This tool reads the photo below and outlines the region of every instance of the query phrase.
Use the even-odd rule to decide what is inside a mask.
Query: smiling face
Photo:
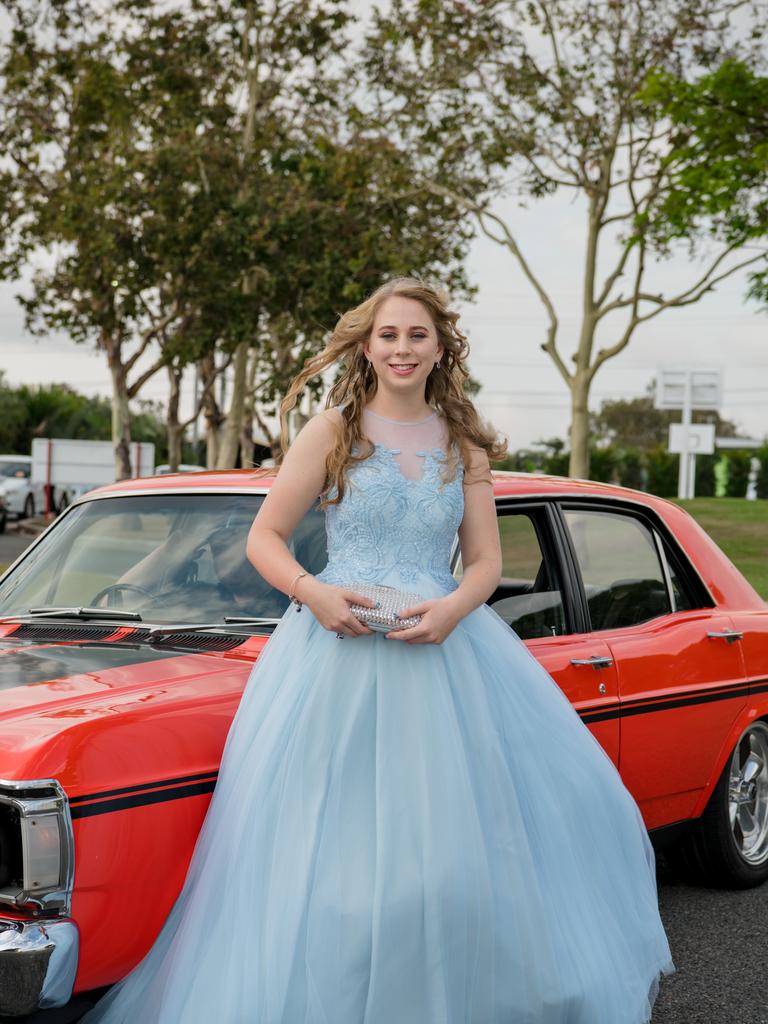
[[[426,308],[417,300],[395,295],[386,299],[378,309],[369,340],[363,345],[364,355],[369,359],[378,378],[379,386],[397,393],[424,393],[427,377],[443,354],[443,346],[439,343],[435,326]]]

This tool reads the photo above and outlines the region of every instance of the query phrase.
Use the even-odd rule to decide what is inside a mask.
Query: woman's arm
[[[249,532],[246,549],[248,559],[266,581],[287,594],[291,593],[308,606],[324,628],[349,635],[360,635],[372,632],[351,614],[349,605],[352,601],[371,607],[376,604],[363,596],[323,582],[308,574],[296,581],[298,574],[305,571],[290,552],[287,542],[300,521],[320,494],[325,483],[326,459],[336,439],[335,421],[339,414],[327,409],[308,421],[287,452],[276,478],[259,511]]]
[[[501,578],[502,556],[489,460],[484,450],[472,448],[472,462],[465,473],[464,484],[464,516],[458,531],[462,560],[463,575],[458,589],[445,598],[456,607],[462,617],[483,603],[493,594]]]
[[[421,622],[408,629],[388,632],[387,639],[418,643],[441,643],[464,616],[487,600],[497,587],[501,575],[502,557],[488,456],[482,449],[472,448],[470,465],[465,469],[464,484],[464,516],[458,532],[462,556],[463,575],[458,588],[443,598],[431,599],[407,609],[402,613],[404,617],[410,614],[422,614]]]

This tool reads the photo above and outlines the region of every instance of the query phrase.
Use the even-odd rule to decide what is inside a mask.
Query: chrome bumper
[[[75,922],[69,919],[21,921],[0,917],[0,1016],[22,1016],[44,1009],[65,1005],[71,997],[78,962],[79,934]]]

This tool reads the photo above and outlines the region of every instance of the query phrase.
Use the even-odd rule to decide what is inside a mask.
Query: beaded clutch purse
[[[378,602],[378,607],[371,608],[356,604],[351,604],[350,609],[357,619],[373,630],[385,632],[408,628],[417,624],[421,619],[420,614],[399,619],[398,614],[407,608],[424,600],[422,596],[414,593],[402,591],[386,585],[349,582],[341,585],[345,588]]]

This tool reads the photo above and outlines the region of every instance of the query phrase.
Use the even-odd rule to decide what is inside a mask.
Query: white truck
[[[32,465],[31,476],[33,483],[41,486],[45,504],[39,511],[59,512],[75,498],[95,487],[115,481],[115,461],[114,448],[111,441],[98,441],[42,438],[33,440],[31,461]],[[146,442],[133,442],[130,446],[130,458],[133,477],[148,476],[154,474],[155,444]]]

